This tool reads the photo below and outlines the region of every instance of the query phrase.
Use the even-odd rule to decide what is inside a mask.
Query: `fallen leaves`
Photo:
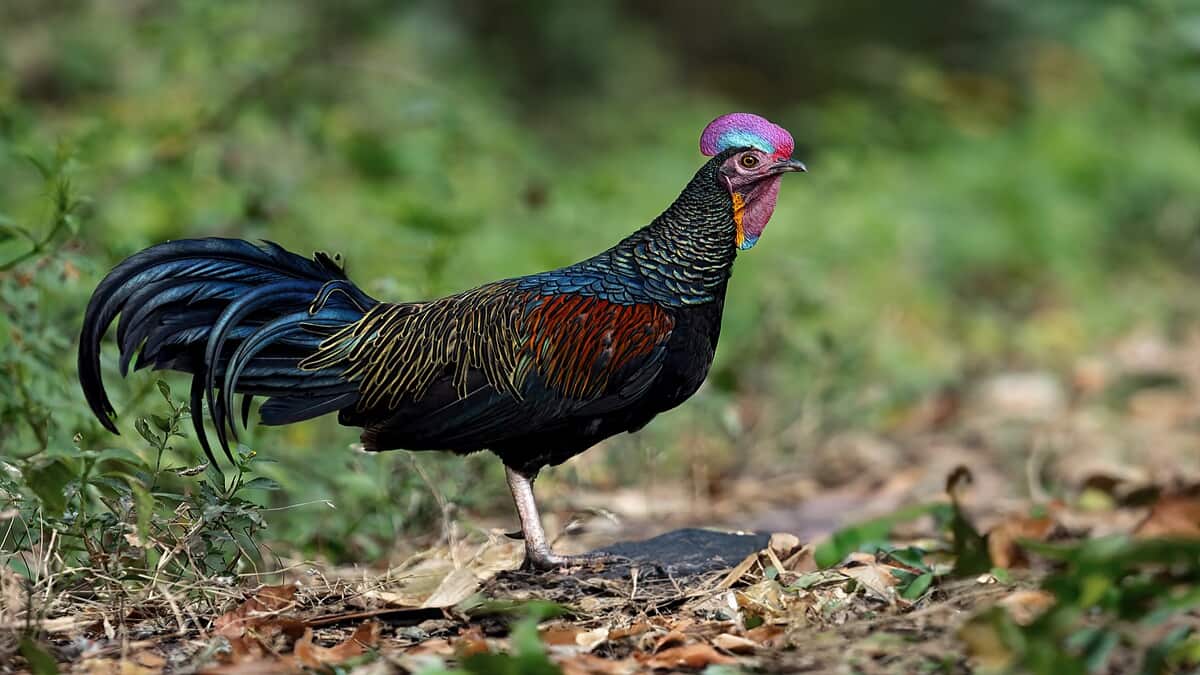
[[[638,663],[631,658],[623,659],[615,659],[605,658],[589,654],[583,654],[568,660],[561,661],[559,665],[564,675],[629,675],[641,670]]]
[[[671,648],[640,658],[639,661],[648,668],[669,670],[678,668],[701,669],[713,665],[730,665],[736,663],[736,659],[722,654],[710,645],[702,643],[695,643]]]
[[[379,587],[369,589],[355,599],[356,605],[370,610],[382,606],[434,609],[455,606],[478,591],[482,583],[499,572],[517,567],[523,558],[523,544],[498,536],[492,536],[481,545],[462,542],[453,547],[444,547],[425,552],[390,570],[380,581]]]
[[[974,663],[981,666],[1011,664],[1015,656],[1001,631],[1004,626],[1028,627],[1056,607],[1054,596],[1043,590],[1012,590],[1013,578],[995,568],[1025,568],[1033,557],[1020,543],[1045,540],[1061,528],[1056,504],[1033,515],[1005,515],[982,538],[957,500],[936,510],[922,507],[908,513],[948,531],[947,508],[954,507],[957,527],[970,527],[979,541],[979,552],[993,564],[986,584],[955,585],[953,541],[914,538],[903,548],[892,541],[863,539],[835,565],[815,572],[812,550],[793,535],[775,534],[763,550],[747,556],[727,572],[689,579],[625,579],[577,578],[567,585],[533,577],[513,594],[496,593],[496,584],[480,587],[478,566],[447,568],[442,561],[418,560],[385,576],[382,582],[342,604],[371,609],[330,613],[301,585],[264,586],[211,623],[215,658],[194,665],[197,672],[242,675],[351,668],[370,662],[374,654],[387,655],[372,665],[381,673],[395,667],[418,671],[434,664],[457,666],[473,673],[538,664],[538,673],[613,675],[654,670],[673,671],[769,662],[788,647],[807,646],[836,634],[836,626],[853,625],[948,606],[937,598],[980,593],[974,607],[991,607],[995,612],[979,612],[956,633]],[[1137,531],[1141,537],[1186,536],[1200,521],[1200,501],[1177,495],[1156,501]],[[561,609],[538,623],[527,616],[509,636],[462,604],[442,611],[428,607],[461,597],[466,592],[476,593],[504,613],[531,611],[530,597]],[[139,675],[164,667],[160,653],[134,652],[121,660],[93,660],[85,672]],[[897,649],[883,638],[868,648],[867,639],[847,645],[846,658]],[[369,617],[391,614],[405,628],[387,629]],[[1059,543],[1027,547],[1048,560]],[[957,499],[970,474],[961,469],[952,495]],[[885,631],[887,640],[902,641],[901,631]],[[574,587],[576,595],[554,596],[553,592]],[[890,532],[897,522],[889,520],[877,531]]]
[[[899,581],[893,570],[898,568],[877,561],[875,557],[867,554],[853,554],[849,563],[837,570],[844,575],[856,581],[859,585],[879,599],[890,602],[895,599],[894,589]]]
[[[750,656],[764,649],[781,646],[777,639],[785,632],[783,627],[764,624],[747,630],[742,620],[702,619],[687,611],[666,616],[636,620],[625,625],[588,627],[566,619],[555,619],[541,623],[535,634],[546,657],[566,675],[613,675],[654,670],[700,670],[715,665],[735,665],[740,657]],[[408,660],[432,657],[453,658],[464,664],[500,664],[499,659],[512,658],[511,665],[530,660],[529,646],[520,635],[525,629],[518,627],[506,638],[486,637],[478,626],[471,626],[452,639],[435,638],[406,649],[400,657],[403,663],[418,663]],[[742,601],[758,607],[756,584],[744,590],[749,592]],[[743,594],[742,590],[720,592],[731,597]]]
[[[294,651],[296,660],[304,666],[311,667],[340,664],[363,655],[367,650],[375,647],[379,641],[381,626],[378,622],[365,622],[358,627],[350,637],[341,643],[329,648],[314,645],[312,628],[307,629],[301,639],[296,643]]]
[[[740,581],[759,561],[759,553],[754,553],[747,556],[724,577],[717,585],[717,589],[728,589]]]
[[[36,610],[33,617],[28,615],[29,595],[29,581],[7,566],[0,566],[0,631],[24,632],[31,628],[38,629],[47,633],[68,633],[77,631],[84,627],[97,621],[97,615],[90,611],[78,611],[69,615],[52,618],[45,618]]]
[[[230,650],[220,653],[218,664],[205,668],[200,672],[225,675],[243,675],[261,673],[284,673],[341,664],[359,657],[379,643],[381,626],[378,622],[368,621],[360,624],[348,638],[330,647],[314,643],[314,631],[305,621],[287,613],[297,608],[295,597],[298,589],[295,585],[263,587],[237,607],[213,621],[214,634],[227,642]]]
[[[1012,592],[1000,600],[997,605],[1004,608],[1018,625],[1028,626],[1055,603],[1055,595],[1043,590],[1031,590],[1025,589]]]
[[[201,670],[202,673],[217,675],[245,675],[253,673],[280,673],[299,672],[306,668],[317,668],[339,665],[360,657],[379,643],[380,625],[376,622],[367,622],[360,625],[349,638],[331,647],[324,647],[314,643],[313,629],[307,627],[300,638],[296,640],[291,654],[280,651],[233,651],[224,660],[223,664]]]
[[[1134,534],[1140,538],[1169,538],[1200,539],[1200,497],[1189,495],[1171,495],[1160,497],[1153,505],[1147,516],[1135,529]]]
[[[575,636],[575,644],[588,653],[608,641],[610,632],[605,626],[588,631],[579,632]]]
[[[654,630],[655,626],[645,619],[634,623],[627,627],[610,630],[608,637],[611,640],[618,640],[626,638],[639,636]]]
[[[1055,528],[1056,522],[1050,515],[1036,517],[1028,517],[1020,516],[1010,517],[994,527],[987,533],[987,550],[993,566],[1005,569],[1027,566],[1029,561],[1020,544],[1020,540],[1044,540]]]
[[[231,611],[215,619],[213,623],[214,632],[230,639],[242,637],[248,628],[276,623],[282,611],[292,606],[297,589],[296,585],[284,585],[280,586],[266,586],[259,589],[256,594]]]
[[[652,650],[655,653],[686,644],[689,637],[678,630],[671,630],[656,641]]]
[[[81,661],[76,671],[90,675],[151,675],[163,672],[167,664],[166,658],[154,651],[146,649],[123,657],[113,658],[86,658]]]
[[[712,639],[713,645],[729,653],[744,655],[753,653],[760,647],[759,643],[749,638],[728,633],[720,633]]]

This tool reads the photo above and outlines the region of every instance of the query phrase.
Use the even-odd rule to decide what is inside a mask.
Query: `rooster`
[[[736,253],[755,245],[773,212],[783,173],[807,170],[793,155],[793,139],[786,130],[755,114],[735,113],[716,118],[702,132],[699,149],[709,158],[664,213],[606,251],[560,269],[490,283],[440,299],[389,304],[373,298],[353,284],[336,261],[319,252],[310,260],[274,244],[217,238],[177,240],[153,246],[122,261],[98,284],[84,316],[78,359],[80,381],[89,406],[106,428],[118,434],[100,370],[101,340],[116,316],[121,375],[147,366],[191,374],[190,411],[200,446],[215,466],[202,412],[206,403],[218,443],[230,459],[229,443],[236,438],[235,394],[241,394],[241,425],[246,426],[254,397],[266,397],[258,412],[264,425],[286,425],[337,411],[340,424],[362,428],[361,443],[366,450],[443,450],[463,454],[488,449],[502,460],[520,520],[527,568],[554,569],[579,560],[552,552],[540,521],[531,485],[542,467],[559,464],[615,434],[636,431],[693,395],[706,377],[717,345],[726,290]]]

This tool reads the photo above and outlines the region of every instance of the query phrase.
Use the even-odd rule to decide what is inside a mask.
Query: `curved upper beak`
[[[776,173],[791,172],[806,172],[807,170],[805,164],[798,160],[794,159],[787,159],[773,165],[773,169]]]

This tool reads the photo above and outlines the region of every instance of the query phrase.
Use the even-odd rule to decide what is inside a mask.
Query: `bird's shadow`
[[[731,569],[748,556],[767,547],[770,537],[767,533],[725,532],[695,528],[685,528],[672,531],[646,540],[622,542],[601,548],[597,552],[617,556],[619,560],[604,567],[598,575],[605,578],[628,578],[635,567],[640,578],[684,578]]]
[[[765,533],[726,532],[694,528],[682,528],[643,540],[619,542],[590,552],[605,557],[595,562],[584,562],[574,566],[542,571],[522,569],[500,574],[502,582],[514,582],[547,587],[572,584],[567,579],[599,579],[627,581],[635,577],[643,581],[668,580],[678,582],[732,569],[748,556],[766,548],[771,536]]]

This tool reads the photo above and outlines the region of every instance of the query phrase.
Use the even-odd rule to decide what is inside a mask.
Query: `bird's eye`
[[[751,169],[756,167],[759,163],[759,159],[754,154],[745,154],[740,159],[740,163],[743,168]]]

